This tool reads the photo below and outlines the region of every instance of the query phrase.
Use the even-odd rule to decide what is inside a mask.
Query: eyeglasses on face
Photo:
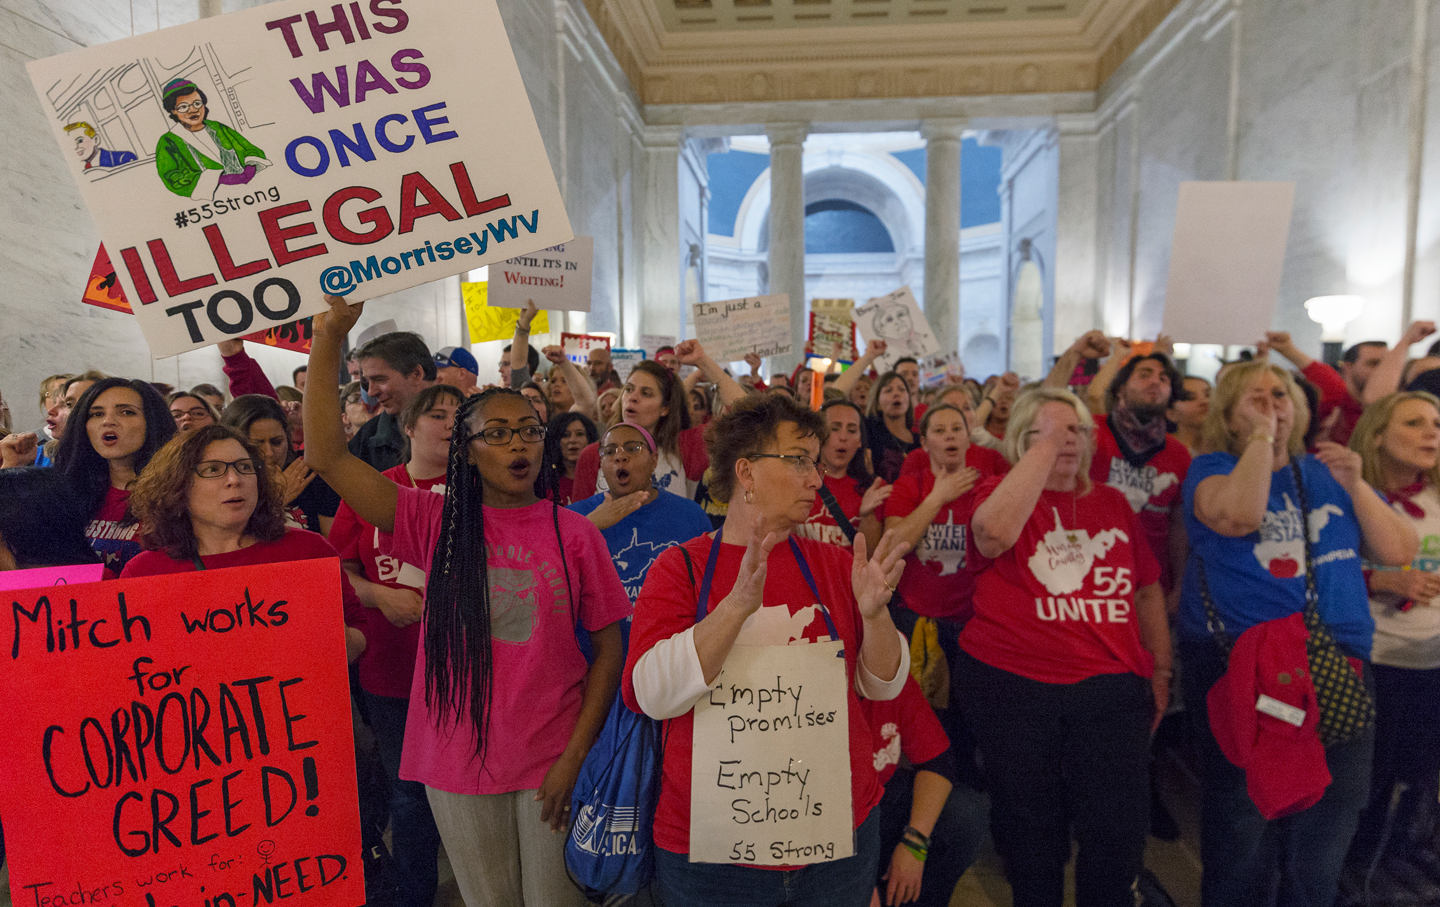
[[[528,425],[513,429],[506,427],[495,427],[484,429],[468,436],[466,441],[472,441],[478,438],[483,440],[488,446],[499,446],[509,444],[513,436],[518,434],[524,443],[536,443],[542,441],[546,434],[546,427],[542,425]]]
[[[247,458],[231,462],[215,460],[201,461],[194,469],[195,474],[201,478],[212,479],[223,477],[232,467],[239,476],[254,476],[257,472],[257,466],[254,460]]]
[[[776,459],[784,462],[788,465],[798,474],[807,476],[813,471],[817,469],[817,461],[807,455],[754,454],[745,459]]]
[[[185,113],[194,110],[201,110],[205,106],[204,102],[197,100],[198,101],[177,104],[174,109],[176,113]]]
[[[632,441],[622,445],[610,444],[603,446],[599,448],[599,454],[601,458],[613,458],[618,452],[623,450],[626,454],[633,455],[637,455],[649,449],[645,444],[637,441]]]
[[[183,418],[198,419],[203,419],[208,415],[206,410],[199,407],[186,410],[170,410],[173,419],[179,420]]]

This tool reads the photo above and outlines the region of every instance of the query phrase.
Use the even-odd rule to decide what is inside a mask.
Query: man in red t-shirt
[[[1184,543],[1180,509],[1182,487],[1191,457],[1183,443],[1167,433],[1166,410],[1174,399],[1184,393],[1181,377],[1166,355],[1156,352],[1131,359],[1121,367],[1105,392],[1106,413],[1095,418],[1095,448],[1089,476],[1097,484],[1108,484],[1121,492],[1130,504],[1161,568],[1161,586],[1168,592],[1183,569]]]
[[[1266,332],[1264,345],[1283,356],[1297,367],[1302,375],[1316,387],[1320,394],[1320,404],[1314,417],[1322,423],[1338,410],[1337,420],[1330,430],[1330,440],[1342,445],[1346,445],[1363,410],[1363,393],[1370,376],[1380,364],[1387,350],[1387,344],[1382,341],[1364,341],[1344,350],[1338,370],[1305,354],[1293,342],[1288,332]]]

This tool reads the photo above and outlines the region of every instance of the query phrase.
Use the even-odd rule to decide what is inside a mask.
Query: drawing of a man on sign
[[[73,138],[76,155],[84,162],[84,169],[89,170],[93,168],[110,168],[133,162],[138,159],[135,153],[130,151],[114,151],[102,147],[100,138],[92,125],[84,120],[65,125],[64,131]]]
[[[249,142],[235,129],[208,119],[207,96],[194,82],[182,78],[170,81],[164,88],[162,103],[165,111],[174,122],[169,131],[161,136],[156,146],[156,166],[161,180],[172,193],[187,197],[213,198],[218,187],[248,184],[258,171],[271,165],[264,152]]]
[[[855,320],[867,342],[883,339],[887,344],[887,350],[877,362],[877,366],[888,371],[898,359],[909,357],[918,359],[940,351],[940,345],[908,287],[904,287],[887,295],[873,299],[855,310]]]

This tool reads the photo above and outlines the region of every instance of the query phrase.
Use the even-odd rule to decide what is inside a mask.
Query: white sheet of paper
[[[296,320],[326,308],[320,289],[359,302],[567,241],[573,235],[495,0],[432,0],[425,2],[317,5],[306,0],[280,1],[30,62],[27,69],[61,152],[68,163],[154,356],[167,356]],[[89,124],[102,143],[87,159],[80,124]]]
[[[1217,182],[1181,182],[1165,299],[1162,331],[1177,342],[1251,345],[1270,329],[1281,280],[1296,185],[1288,182]]]
[[[693,305],[696,335],[709,355],[717,362],[742,361],[747,354],[754,353],[762,358],[789,353],[792,347],[790,336],[788,294],[769,295]]]
[[[611,349],[611,357],[612,365],[622,383],[626,381],[636,365],[646,358],[646,351],[642,349],[617,349]]]
[[[497,307],[524,308],[527,300],[533,300],[539,309],[590,312],[591,300],[594,237],[575,237],[567,242],[489,266],[488,304]]]
[[[690,862],[766,865],[805,865],[849,857],[854,852],[849,751],[847,688],[840,642],[825,640],[802,645],[734,645],[711,690],[696,703],[692,752]]]
[[[664,346],[673,348],[676,344],[676,338],[668,335],[642,334],[640,339],[642,348],[646,351],[649,358],[656,358],[657,351]]]
[[[861,335],[869,343],[879,339],[887,342],[886,352],[875,361],[875,367],[882,373],[892,370],[896,361],[909,356],[919,360],[940,350],[940,345],[910,289],[906,286],[883,296],[874,298],[854,310],[854,320]]]

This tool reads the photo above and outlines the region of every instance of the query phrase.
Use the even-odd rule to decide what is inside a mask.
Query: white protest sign
[[[367,4],[282,0],[26,64],[45,115],[79,186],[154,356],[162,357],[283,324],[325,309],[320,290],[362,301],[566,241],[573,235],[494,0],[371,0]]]
[[[646,351],[642,349],[611,349],[611,363],[622,384],[626,381],[636,365],[646,358]]]
[[[1281,278],[1294,198],[1293,182],[1185,182],[1180,185],[1161,332],[1182,342],[1250,345],[1270,330]]]
[[[591,295],[594,241],[592,237],[575,237],[567,242],[490,266],[488,304],[495,307],[523,308],[528,300],[533,300],[538,309],[564,310],[587,312],[591,311]]]
[[[840,642],[826,640],[803,645],[733,646],[717,679],[694,707],[689,861],[765,865],[806,865],[853,856],[851,777],[849,755],[847,687]]]
[[[940,346],[908,286],[879,297],[873,298],[853,311],[854,320],[867,344],[876,340],[886,340],[887,350],[874,364],[882,373],[893,369],[896,361],[909,356],[919,360],[940,350]]]
[[[591,349],[602,348],[608,349],[610,345],[609,338],[601,335],[562,333],[562,349],[568,359],[572,362],[583,367],[588,364],[588,355]]]
[[[789,324],[788,297],[785,293],[710,303],[697,303],[693,305],[695,332],[707,352],[716,362],[739,361],[752,352],[762,358],[789,353],[792,347]]]
[[[650,358],[656,358],[658,349],[669,347],[673,349],[677,342],[675,337],[667,335],[642,334],[640,339],[642,347]]]

